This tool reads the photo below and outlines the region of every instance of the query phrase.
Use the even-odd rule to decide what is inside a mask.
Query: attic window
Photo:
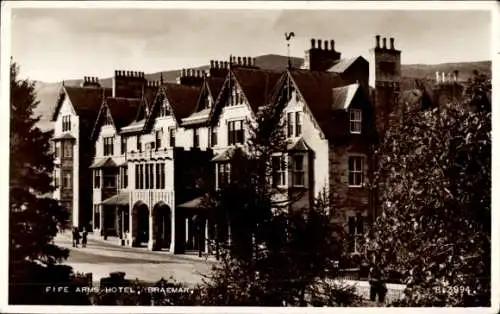
[[[361,110],[353,109],[351,109],[350,112],[350,132],[354,134],[360,134],[362,129],[362,114]]]
[[[63,132],[67,131],[71,131],[71,116],[69,115],[67,115],[62,117],[62,130]]]
[[[164,98],[161,103],[161,104],[158,116],[160,117],[169,116],[170,114],[170,112],[168,104],[168,100],[165,98]]]
[[[104,114],[105,114],[104,123],[102,124],[107,125],[112,125],[112,121],[108,110],[105,109]]]

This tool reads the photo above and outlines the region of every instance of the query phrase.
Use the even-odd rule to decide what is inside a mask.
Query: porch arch
[[[134,204],[132,211],[132,228],[131,232],[132,238],[132,242],[133,246],[143,246],[148,244],[149,238],[149,222],[150,212],[148,207],[143,201],[139,201]]]
[[[172,241],[171,236],[172,212],[170,208],[165,202],[161,201],[154,205],[152,212],[153,230],[153,250],[159,250],[166,249],[170,248],[171,242]]]

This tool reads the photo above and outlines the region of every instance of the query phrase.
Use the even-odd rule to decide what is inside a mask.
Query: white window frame
[[[361,155],[349,155],[347,160],[348,164],[347,166],[348,172],[348,186],[351,187],[355,187],[359,188],[364,186],[365,166],[365,156]],[[361,176],[359,184],[356,184],[355,175],[359,175]],[[356,160],[361,160],[361,163],[359,169],[356,166]],[[351,169],[351,163],[350,161],[352,157],[353,159],[353,169]],[[351,177],[351,172],[353,175],[353,181],[352,183],[350,179]]]
[[[293,187],[305,187],[306,185],[306,175],[305,175],[307,170],[305,166],[306,162],[305,163],[306,155],[304,154],[296,153],[291,155],[292,157],[292,179],[291,177]],[[295,158],[300,156],[301,158],[302,156],[302,167],[304,167],[300,170],[297,170],[296,167]],[[302,173],[302,180],[303,180],[302,184],[296,184],[296,182],[295,177],[297,173]]]
[[[287,156],[282,154],[275,154],[271,156],[272,160],[271,164],[272,168],[272,184],[279,188],[288,186],[287,185],[288,178],[287,171],[288,173],[287,166]],[[281,166],[277,169],[274,168],[274,160],[275,158],[279,158],[280,165]],[[278,182],[274,182],[274,180],[275,176],[279,177]]]
[[[362,110],[358,109],[350,109],[349,112],[350,132],[352,134],[361,134],[362,130]]]

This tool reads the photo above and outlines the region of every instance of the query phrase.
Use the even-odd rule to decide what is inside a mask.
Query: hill
[[[429,81],[435,80],[435,71],[448,73],[458,69],[459,73],[459,80],[464,81],[473,76],[474,69],[491,76],[491,61],[481,61],[479,62],[471,62],[432,64],[412,64],[402,65],[402,78],[403,76],[402,90],[413,88],[415,79],[425,79]],[[36,84],[38,96],[40,103],[35,112],[42,117],[39,126],[44,129],[52,128],[52,124],[49,120],[52,109],[56,102],[61,85],[61,83],[46,83],[37,81]],[[283,70],[287,68],[288,61],[286,56],[271,54],[256,57],[255,63],[259,67],[266,69],[279,70]],[[175,82],[180,70],[171,70],[145,74],[147,80],[160,80],[161,74],[166,82]],[[100,78],[100,83],[106,87],[112,87],[112,78]],[[299,68],[303,62],[303,58],[292,57],[292,65]],[[66,85],[79,85],[82,80],[80,79],[65,80]],[[205,70],[209,68],[207,64],[193,69]]]

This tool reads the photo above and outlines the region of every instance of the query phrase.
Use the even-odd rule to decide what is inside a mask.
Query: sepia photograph
[[[398,308],[480,308],[492,313],[499,310],[498,293],[492,286],[499,271],[496,234],[500,230],[492,215],[492,75],[496,53],[494,26],[497,3],[464,1],[428,5],[422,1],[361,4],[342,2],[260,2],[90,1],[2,2],[2,103],[10,102],[5,138],[9,211],[3,217],[5,289],[2,311],[54,313],[56,305],[63,311],[107,312],[110,308],[124,312],[188,311],[193,306],[232,307],[221,312],[275,307]]]

